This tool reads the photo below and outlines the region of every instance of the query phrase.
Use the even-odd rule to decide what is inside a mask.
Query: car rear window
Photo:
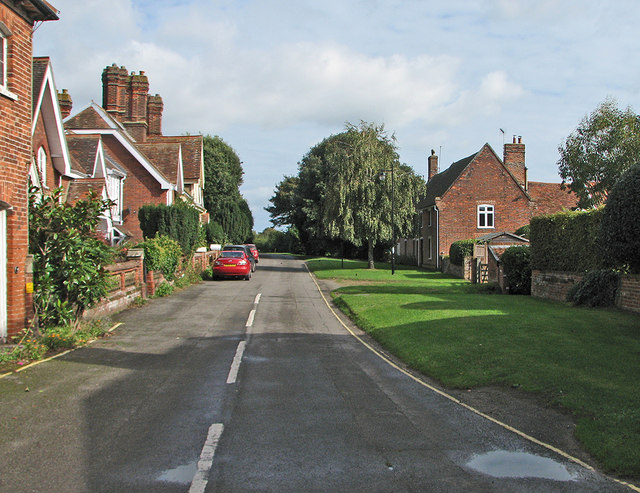
[[[238,251],[225,251],[220,254],[221,257],[230,258],[241,258],[244,256],[244,252]]]

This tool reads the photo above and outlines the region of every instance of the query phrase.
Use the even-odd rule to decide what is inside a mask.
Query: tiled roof
[[[548,214],[557,212],[563,209],[571,209],[576,207],[578,200],[575,194],[571,193],[567,190],[562,190],[560,183],[553,183],[531,182],[528,182],[528,192],[536,204],[536,215]]]
[[[76,179],[70,182],[66,200],[67,204],[74,204],[79,200],[86,199],[91,191],[93,190],[98,197],[102,198],[102,191],[105,186],[105,182],[104,178],[85,178],[81,179]]]
[[[38,99],[42,86],[46,72],[49,62],[49,57],[37,57],[33,59],[32,91],[32,111],[34,115],[37,107],[36,103]]]
[[[66,129],[111,129],[112,127],[91,105],[81,112],[66,120],[64,124]]]
[[[193,136],[163,136],[151,137],[147,139],[147,143],[180,143],[182,146],[182,154],[184,178],[187,182],[199,181],[201,177],[203,154],[203,135],[195,135]]]
[[[148,158],[150,162],[168,178],[174,184],[178,182],[178,174],[180,162],[180,150],[181,144],[169,142],[167,143],[150,143],[136,144],[137,148]]]
[[[435,204],[436,197],[442,197],[459,177],[473,159],[478,153],[475,153],[467,157],[454,163],[448,168],[442,172],[435,175],[427,182],[425,198],[420,201],[417,207],[419,210],[424,209]]]
[[[67,143],[71,159],[72,169],[91,176],[93,175],[96,159],[100,143],[100,137],[97,135],[80,135],[70,134],[66,136],[67,138]]]

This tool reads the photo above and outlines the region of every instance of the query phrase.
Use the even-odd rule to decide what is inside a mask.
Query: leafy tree
[[[106,296],[109,276],[105,268],[112,260],[112,249],[97,238],[97,229],[102,214],[114,204],[110,201],[101,199],[92,191],[86,199],[79,200],[73,205],[61,202],[63,188],[57,188],[49,195],[38,196],[37,189],[32,189],[29,198],[29,248],[34,257],[33,269],[34,279],[34,300],[38,322],[41,327],[72,324],[77,325],[84,310]]]
[[[422,185],[421,180],[412,173],[410,167],[399,165],[395,136],[387,134],[383,125],[362,122],[357,126],[347,123],[345,132],[331,144],[328,154],[329,172],[322,215],[322,225],[329,236],[351,242],[355,245],[367,244],[368,268],[374,268],[374,248],[377,243],[391,240],[393,232],[392,216],[392,179],[380,179],[383,173],[391,171],[394,175],[395,187],[394,221],[397,235],[401,236],[414,228],[415,205],[418,199],[418,191]]]
[[[622,176],[610,192],[603,214],[601,225],[601,238],[599,242],[603,247],[605,256],[615,265],[628,265],[633,273],[640,273],[640,165],[635,165]]]
[[[580,208],[588,208],[603,204],[609,192],[621,175],[635,163],[640,153],[640,117],[629,108],[624,111],[620,110],[614,100],[607,99],[596,108],[589,116],[585,116],[575,131],[570,135],[559,149],[560,155],[559,165],[560,175],[564,182],[568,182],[568,188],[578,196]]]
[[[221,225],[226,236],[233,242],[244,242],[250,239],[253,226],[253,217],[246,201],[241,195],[239,189],[243,182],[243,174],[242,163],[233,148],[218,136],[212,137],[208,135],[204,137],[204,162],[205,172],[204,205],[210,215],[210,220]]]

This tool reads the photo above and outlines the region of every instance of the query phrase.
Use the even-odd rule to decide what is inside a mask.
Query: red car
[[[224,277],[242,277],[246,280],[251,280],[251,263],[247,255],[244,251],[227,250],[221,252],[220,256],[215,260],[213,268],[213,278]]]
[[[256,263],[260,262],[259,261],[259,253],[257,248],[255,244],[246,244],[250,249],[252,254],[254,258]]]

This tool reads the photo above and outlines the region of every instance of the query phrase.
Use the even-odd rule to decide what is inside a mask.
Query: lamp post
[[[395,165],[393,160],[391,164],[391,169],[384,169],[380,171],[380,176],[383,180],[386,172],[390,172],[391,174],[392,195],[391,200],[391,212],[392,234],[391,266],[391,272],[393,276],[395,273],[395,256],[396,240],[395,215]]]

